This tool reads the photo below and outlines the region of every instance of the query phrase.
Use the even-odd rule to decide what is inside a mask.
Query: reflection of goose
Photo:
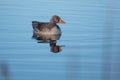
[[[59,40],[61,36],[60,34],[54,34],[56,35],[52,34],[50,35],[42,35],[38,37],[32,37],[35,38],[38,42],[39,43],[49,43],[50,47],[50,51],[56,53],[61,52],[62,51],[62,47],[64,46],[60,45],[56,45],[58,39]],[[34,33],[33,34],[34,36]]]
[[[61,46],[62,47],[63,46],[57,45],[56,44],[56,40],[51,40],[50,43],[50,51],[56,53],[63,51],[62,50]]]
[[[49,37],[53,35],[56,35],[61,34],[61,30],[57,24],[58,23],[66,23],[58,16],[55,15],[51,17],[53,18],[50,19],[50,22],[44,22],[32,21],[33,31],[33,37],[38,38],[42,36],[48,37],[49,35]]]

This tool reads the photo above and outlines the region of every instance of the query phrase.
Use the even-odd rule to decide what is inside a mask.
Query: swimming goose
[[[64,24],[65,23],[59,16],[55,15],[51,17],[53,18],[50,19],[50,22],[42,22],[36,21],[32,21],[33,31],[33,37],[36,38],[43,36],[57,35],[61,34],[61,30],[59,26],[56,24],[59,23]]]

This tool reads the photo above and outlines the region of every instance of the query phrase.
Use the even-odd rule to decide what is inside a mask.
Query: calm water
[[[120,80],[120,37],[120,0],[69,0],[71,1],[65,0],[22,0],[0,0],[0,80]],[[52,15],[59,15],[67,23],[63,25],[59,24],[62,31],[62,35],[58,41],[57,39],[56,45],[61,46],[62,51],[58,53],[51,52],[50,45],[49,43],[41,43],[34,39],[32,39],[32,27],[31,23],[33,20],[44,21],[48,22]]]

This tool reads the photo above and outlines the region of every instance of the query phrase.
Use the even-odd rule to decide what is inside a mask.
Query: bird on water
[[[36,38],[40,37],[46,35],[44,36],[48,35],[50,36],[51,35],[61,35],[61,30],[59,26],[56,24],[59,23],[64,24],[65,23],[59,16],[55,15],[51,17],[53,18],[50,19],[50,22],[42,22],[36,21],[32,21],[33,31],[33,37]]]

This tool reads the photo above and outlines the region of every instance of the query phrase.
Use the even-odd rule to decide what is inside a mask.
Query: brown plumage
[[[63,23],[61,24],[65,23],[59,16],[55,15],[51,17],[53,18],[50,19],[50,22],[42,22],[36,21],[32,21],[33,31],[33,37],[38,37],[42,35],[45,35],[48,34],[46,35],[53,34],[51,35],[56,34],[61,34],[61,30],[59,26],[58,27],[57,23]]]

